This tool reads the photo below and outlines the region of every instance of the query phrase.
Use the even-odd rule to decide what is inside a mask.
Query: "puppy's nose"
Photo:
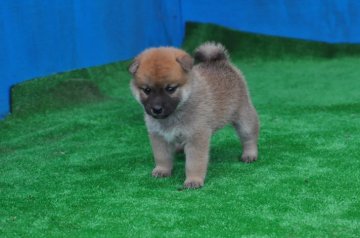
[[[154,105],[156,106],[153,106],[151,110],[152,110],[153,114],[159,115],[160,114],[163,112],[163,108],[159,105]]]

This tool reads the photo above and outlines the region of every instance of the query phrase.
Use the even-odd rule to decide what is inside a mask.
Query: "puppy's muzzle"
[[[160,115],[162,114],[164,110],[163,110],[162,106],[158,105],[156,105],[151,108],[151,113],[154,115]]]
[[[150,108],[150,113],[147,114],[149,114],[156,119],[163,119],[165,118],[170,114],[166,114],[164,107],[163,107],[160,105],[155,105]]]

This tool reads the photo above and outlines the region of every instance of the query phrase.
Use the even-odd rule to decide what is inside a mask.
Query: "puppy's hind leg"
[[[236,121],[233,122],[233,124],[241,141],[243,150],[242,153],[241,160],[246,163],[250,163],[258,159],[258,147],[257,142],[258,144],[259,127],[259,123],[257,114],[254,108],[250,106],[240,112],[238,116]]]

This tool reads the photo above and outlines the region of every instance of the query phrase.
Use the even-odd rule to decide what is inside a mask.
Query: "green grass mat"
[[[184,179],[184,157],[179,155],[176,160],[174,174],[171,178],[155,179],[150,176],[153,165],[152,154],[143,120],[142,110],[132,97],[128,86],[130,78],[126,70],[126,62],[75,71],[30,81],[14,87],[12,92],[13,114],[0,122],[0,237],[258,237],[357,237],[360,233],[360,62],[359,45],[331,45],[241,33],[214,26],[189,24],[184,48],[192,49],[203,40],[220,40],[227,46],[236,65],[240,67],[246,76],[253,100],[261,119],[260,159],[251,165],[239,162],[241,148],[232,128],[226,127],[213,137],[211,147],[211,160],[205,187],[195,191],[180,190]]]

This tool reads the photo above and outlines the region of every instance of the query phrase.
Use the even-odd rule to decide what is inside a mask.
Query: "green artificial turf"
[[[184,48],[191,50],[200,42],[207,40],[219,40],[228,47],[235,64],[240,67],[246,76],[253,101],[261,118],[260,159],[251,165],[239,162],[241,148],[232,128],[228,126],[213,136],[211,146],[211,158],[205,187],[199,190],[183,190],[184,172],[184,156],[177,156],[173,176],[164,180],[150,177],[153,164],[152,154],[143,120],[142,110],[132,97],[128,86],[130,78],[126,70],[127,62],[123,62],[61,74],[31,81],[15,86],[12,90],[12,114],[0,122],[0,237],[269,237],[359,237],[360,230],[360,47],[356,45],[334,45],[241,33],[210,25],[189,24]]]

